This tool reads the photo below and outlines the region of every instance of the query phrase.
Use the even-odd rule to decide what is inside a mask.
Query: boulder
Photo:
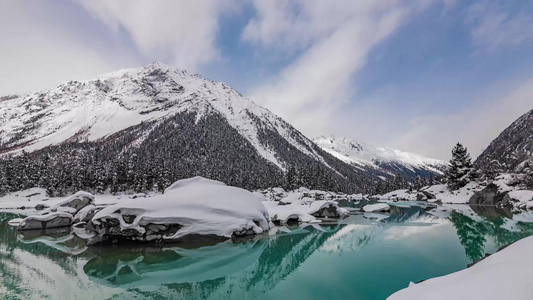
[[[73,216],[67,213],[58,212],[56,213],[51,213],[46,215],[42,215],[30,216],[21,221],[18,227],[19,231],[27,230],[40,229],[45,229],[65,227],[72,226]]]
[[[90,204],[81,209],[74,217],[74,219],[73,223],[84,222],[89,222],[99,210],[103,209],[102,208],[98,208],[94,205]]]
[[[416,201],[427,201],[428,199],[428,197],[423,193],[418,193],[416,196]]]
[[[436,199],[436,196],[433,194],[427,191],[421,191],[421,193],[425,195],[427,198],[428,199]]]
[[[74,216],[80,211],[87,206],[94,204],[94,195],[86,192],[80,191],[73,195],[60,202],[41,212],[40,215],[46,215],[52,213],[59,212],[68,213]]]
[[[504,206],[508,204],[508,197],[506,200],[505,196],[508,192],[501,193],[497,185],[492,183],[480,191],[475,193],[469,200],[469,204],[478,205],[495,205]]]

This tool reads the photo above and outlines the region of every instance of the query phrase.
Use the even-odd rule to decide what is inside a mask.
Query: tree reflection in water
[[[474,261],[484,256],[488,240],[493,240],[497,246],[502,246],[533,234],[533,224],[521,222],[508,218],[507,212],[489,211],[485,212],[478,210],[471,216],[466,213],[453,212],[445,219],[441,219],[427,212],[432,208],[414,206],[410,207],[393,207],[389,215],[379,221],[353,217],[340,224],[330,225],[301,225],[278,227],[276,235],[259,237],[239,242],[230,241],[188,248],[183,245],[164,245],[87,247],[86,241],[71,230],[35,231],[19,233],[7,225],[7,220],[16,216],[0,214],[0,294],[49,298],[92,298],[96,299],[145,297],[167,299],[181,298],[192,299],[248,298],[267,293],[299,268],[317,250],[357,251],[374,243],[393,238],[404,238],[410,234],[429,230],[435,224],[453,226],[468,258]]]

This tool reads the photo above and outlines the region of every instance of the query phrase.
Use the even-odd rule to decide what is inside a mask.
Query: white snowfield
[[[0,108],[0,140],[9,141],[16,133],[25,132],[25,136],[17,144],[29,143],[16,151],[25,150],[29,152],[68,140],[85,140],[94,141],[143,122],[156,120],[161,121],[178,113],[187,112],[196,113],[198,121],[204,116],[214,113],[222,115],[228,123],[253,145],[261,156],[284,170],[285,165],[278,160],[273,150],[259,141],[257,119],[263,120],[262,126],[277,132],[291,144],[304,153],[327,165],[321,155],[315,151],[312,142],[283,120],[268,110],[256,104],[222,82],[215,82],[162,63],[157,62],[142,68],[128,69],[102,75],[98,79],[83,81],[69,81],[55,88],[4,100]],[[142,135],[148,136],[150,129]]]
[[[107,219],[119,219],[121,230],[134,229],[141,233],[145,232],[144,226],[151,224],[178,224],[182,226],[174,235],[165,237],[168,239],[178,239],[189,234],[214,235],[225,237],[231,237],[236,232],[251,230],[258,235],[270,229],[268,212],[258,197],[246,190],[229,186],[219,182],[198,177],[190,179],[181,180],[172,185],[164,194],[148,198],[139,198],[121,202],[107,207],[100,211],[93,217],[92,222],[98,224]],[[124,215],[135,216],[133,222],[127,223],[124,219]]]
[[[431,279],[410,286],[391,295],[387,300],[442,300],[499,300],[503,299],[524,300],[532,299],[531,284],[532,280],[531,273],[533,262],[530,257],[533,252],[533,237],[528,237],[517,242],[479,262],[470,268],[444,276]]]
[[[381,169],[379,164],[384,163],[400,165],[414,172],[414,168],[422,169],[439,174],[444,174],[440,170],[446,167],[448,163],[444,161],[425,157],[420,155],[399,150],[387,147],[381,147],[351,140],[352,139],[333,137],[325,137],[323,136],[312,140],[324,150],[339,159],[358,167],[370,167],[376,169]]]

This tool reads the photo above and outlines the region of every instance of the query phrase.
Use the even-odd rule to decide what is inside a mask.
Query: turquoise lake
[[[295,225],[278,228],[272,235],[239,242],[226,242],[204,246],[180,245],[97,247],[88,247],[78,233],[67,230],[19,233],[6,222],[18,215],[0,212],[0,299],[383,299],[414,282],[448,274],[466,268],[467,264],[512,242],[533,234],[533,224],[529,214],[515,214],[490,208],[470,208],[464,204],[454,213],[451,208],[441,207],[438,214],[434,208],[414,205],[407,207],[394,207],[388,215],[370,215],[356,214],[335,224],[325,225]],[[345,202],[345,206],[359,206]]]

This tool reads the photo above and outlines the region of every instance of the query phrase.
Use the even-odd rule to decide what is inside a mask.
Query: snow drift
[[[533,262],[528,259],[533,251],[533,237],[528,237],[513,244],[481,261],[469,268],[449,275],[432,279],[416,284],[412,284],[407,288],[393,294],[387,300],[400,300],[407,299],[411,300],[422,299],[442,300],[465,299],[475,300],[510,299],[531,299],[531,280],[530,271],[533,267]]]
[[[104,208],[93,217],[91,224],[100,237],[106,240],[116,238],[137,241],[164,241],[179,240],[190,235],[216,236],[227,238],[244,235],[259,234],[269,230],[269,214],[259,198],[250,192],[239,188],[228,186],[223,183],[199,177],[181,180],[173,184],[164,194],[147,199],[143,198],[129,200]]]

